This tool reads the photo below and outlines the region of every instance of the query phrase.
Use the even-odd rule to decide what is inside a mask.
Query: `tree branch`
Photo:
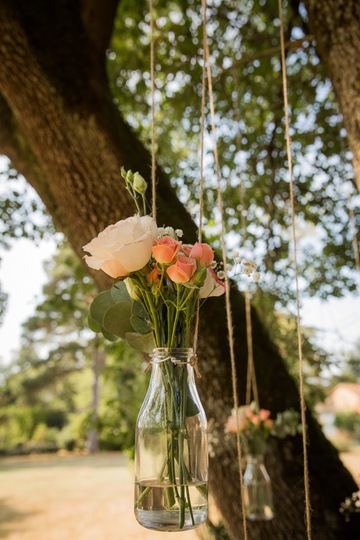
[[[121,0],[80,0],[80,14],[86,31],[89,38],[98,54],[103,56],[108,46],[118,5]]]
[[[36,170],[36,174],[39,175],[40,173],[39,167],[35,156],[26,142],[25,136],[23,135],[14,115],[3,95],[0,92],[0,116],[1,120],[0,127],[0,154],[6,155],[11,160],[18,172],[31,178],[31,171]]]

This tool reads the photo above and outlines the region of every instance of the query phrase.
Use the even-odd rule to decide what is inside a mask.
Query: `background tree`
[[[136,170],[148,177],[150,159],[145,147],[135,133],[137,114],[143,104],[140,92],[131,97],[133,116],[127,114],[131,129],[119,111],[110,90],[106,70],[105,53],[112,54],[108,47],[118,1],[48,2],[38,0],[30,6],[23,0],[5,1],[0,5],[1,115],[0,149],[37,190],[58,228],[65,233],[78,255],[82,254],[81,247],[108,224],[129,215],[129,200],[119,181],[119,166]],[[284,250],[289,213],[280,214],[286,200],[283,167],[276,168],[284,155],[281,124],[279,59],[267,54],[267,47],[278,49],[278,40],[271,31],[276,25],[276,2],[270,2],[253,12],[252,25],[247,5],[235,11],[233,2],[213,3],[209,11],[209,33],[214,44],[212,57],[217,61],[224,46],[217,36],[226,30],[230,43],[246,28],[250,29],[248,43],[257,45],[254,60],[245,62],[243,85],[232,91],[234,77],[221,76],[232,56],[233,48],[224,57],[217,74],[223,94],[219,93],[217,107],[226,128],[220,141],[230,149],[237,134],[229,141],[228,130],[233,127],[233,109],[224,114],[225,103],[243,96],[246,107],[240,110],[240,118],[249,122],[241,126],[241,147],[239,166],[247,163],[249,177],[258,178],[265,184],[265,197],[257,182],[248,191],[250,202],[264,200],[266,207],[262,214],[255,204],[246,204],[250,232],[265,222],[269,225],[261,253],[266,256],[266,267],[292,276],[283,260],[276,264],[272,256]],[[203,316],[199,351],[203,376],[199,386],[213,430],[212,485],[215,497],[231,535],[238,539],[241,525],[235,451],[222,437],[222,427],[232,405],[224,311],[217,302],[209,302]],[[311,477],[314,537],[339,538],[343,524],[338,513],[339,502],[357,487],[308,413],[310,471]],[[303,538],[302,462],[300,438],[280,444],[273,442],[270,467],[274,488],[277,517],[272,523],[249,524],[250,538],[273,538],[280,529],[290,538]],[[254,312],[255,358],[261,403],[275,413],[289,407],[298,407],[297,389],[259,319]],[[156,25],[179,47],[169,57],[183,65],[173,86],[184,88],[183,95],[175,92],[173,102],[192,97],[197,108],[200,78],[196,76],[196,58],[201,56],[201,41],[196,35],[200,19],[193,2],[184,0],[172,5],[174,13],[188,13],[190,19],[183,23],[178,15],[169,17],[177,31],[164,30],[160,7]],[[322,275],[331,283],[331,268],[335,269],[338,256],[350,266],[351,249],[348,241],[342,250],[340,239],[346,237],[345,197],[333,197],[335,188],[324,189],[334,177],[341,184],[336,165],[322,161],[321,168],[328,172],[313,195],[323,194],[330,225],[326,265],[314,262],[311,277]],[[158,170],[158,221],[184,230],[188,242],[195,238],[196,228],[166,176],[170,166]],[[141,42],[148,42],[146,18],[139,2],[135,16],[132,3],[123,0],[119,5],[117,26],[127,26],[139,60],[143,60]],[[244,401],[246,362],[244,307],[242,297],[234,290],[232,307],[235,318],[239,401]],[[308,190],[311,172],[304,179],[300,172],[305,169],[300,160],[297,193],[306,205],[307,215],[311,217],[315,207]],[[237,204],[232,197],[236,186],[229,174],[224,174],[233,203],[227,207],[226,219],[231,227],[239,227]],[[294,74],[318,77],[318,60],[302,71],[306,59],[299,50],[300,62],[294,63]],[[260,87],[263,81],[277,75],[277,85],[265,101],[261,96]],[[294,42],[294,21],[301,21],[297,13],[288,9],[288,39]],[[194,108],[183,107],[185,114],[178,122],[178,126],[189,127]],[[191,174],[179,187],[181,197],[188,198],[193,178]],[[120,77],[121,94],[125,97],[137,81],[132,76],[125,84]],[[321,141],[332,131],[337,142],[337,116],[321,134]],[[345,284],[354,288],[354,277],[339,273],[338,290]],[[124,30],[118,61],[126,64],[126,34]],[[190,140],[184,143],[179,140],[177,160],[180,165]],[[109,285],[108,279],[99,273],[94,278],[101,288]],[[187,91],[182,83],[187,78],[187,65],[194,77]],[[269,59],[265,73],[257,66],[258,57]],[[257,124],[263,138],[254,138],[250,120]],[[207,186],[210,207],[214,205],[214,186]],[[222,169],[226,172],[235,160],[230,153]],[[169,109],[162,103],[165,127],[169,122]],[[159,53],[164,52],[163,37],[156,48]],[[210,225],[218,219],[217,213],[207,218]],[[323,100],[325,110],[332,107],[334,103]],[[352,187],[350,168],[344,170]],[[119,101],[119,108],[126,114],[126,107]],[[159,161],[165,164],[165,158],[159,151]],[[299,104],[299,120],[304,112]],[[320,155],[316,144],[313,154]],[[277,291],[282,289],[279,276]],[[194,44],[200,53],[194,55]],[[298,89],[299,100],[304,92]]]
[[[94,294],[94,285],[79,260],[65,242],[51,260],[45,263],[49,278],[43,289],[34,314],[23,323],[22,345],[11,364],[2,370],[0,381],[0,452],[7,453],[40,450],[55,450],[64,447],[68,449],[87,447],[92,453],[98,449],[119,449],[133,451],[135,420],[145,392],[148,378],[139,368],[139,356],[122,343],[107,345],[87,327],[87,315],[90,302]]]

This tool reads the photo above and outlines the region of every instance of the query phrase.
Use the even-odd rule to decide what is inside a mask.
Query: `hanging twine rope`
[[[295,223],[295,208],[293,188],[292,160],[291,149],[291,141],[289,125],[287,75],[286,69],[284,35],[282,7],[282,0],[278,0],[280,27],[281,55],[283,89],[285,120],[285,130],[289,177],[291,210],[292,234],[294,253],[295,280],[296,292],[297,330],[299,362],[299,375],[300,397],[304,464],[305,511],[305,521],[308,540],[312,539],[311,522],[310,485],[308,467],[307,438],[306,413],[306,406],[304,394],[303,360],[302,351],[302,333],[300,317],[300,304],[299,281],[299,276],[297,260],[297,243]]]
[[[205,122],[205,108],[206,86],[206,71],[205,48],[203,47],[202,83],[201,102],[200,141],[200,168],[199,191],[199,219],[198,238],[198,242],[202,243],[203,213],[203,209],[204,199],[203,195],[204,189],[203,190],[204,182],[204,144]],[[200,304],[200,300],[198,297],[197,304],[195,322],[193,349],[196,355],[198,345]],[[200,372],[199,373],[198,377],[201,377]]]
[[[153,4],[153,0],[149,0],[150,24],[150,68],[151,90],[151,174],[152,196],[152,217],[156,222],[156,171],[155,148],[155,71],[154,48],[154,23]]]
[[[236,368],[234,348],[234,338],[230,296],[230,281],[226,272],[227,264],[226,247],[225,240],[224,209],[221,188],[221,180],[217,142],[215,124],[215,114],[210,57],[207,34],[206,0],[202,0],[203,24],[203,32],[204,36],[203,43],[207,73],[210,111],[211,115],[211,126],[213,137],[215,166],[216,170],[217,184],[218,207],[221,218],[221,239],[222,255],[225,273],[225,286],[226,308],[231,367],[233,396],[234,407],[236,412],[237,432],[236,436],[239,471],[239,482],[241,498],[242,512],[244,535],[244,540],[248,540],[244,494],[243,472],[242,465],[242,454],[239,429],[240,422],[239,413],[239,406],[237,394],[237,383]]]
[[[204,199],[203,195],[204,189],[203,190],[204,182],[204,144],[205,122],[205,108],[206,86],[206,67],[205,50],[203,47],[203,55],[202,78],[201,107],[200,146],[200,170],[199,193],[199,219],[198,238],[198,242],[201,243],[202,241],[203,215],[203,209]]]
[[[260,409],[260,405],[257,384],[254,360],[253,349],[252,324],[251,313],[251,299],[248,285],[246,282],[245,289],[245,305],[246,327],[248,358],[247,368],[246,389],[246,395],[245,402],[248,406],[251,402],[251,392],[253,392],[254,399],[259,409]],[[244,188],[241,185],[239,190],[241,207],[240,218],[243,244],[245,245],[247,236],[246,221],[244,212],[245,202]],[[238,130],[236,138],[236,143],[237,151],[240,151],[241,141],[240,135]],[[240,111],[238,107],[237,112],[237,122],[240,123]]]

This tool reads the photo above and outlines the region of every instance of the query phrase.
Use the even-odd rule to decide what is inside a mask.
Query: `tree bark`
[[[349,0],[345,1],[335,0],[303,0],[308,10],[310,28],[315,37],[317,50],[321,59],[325,64],[339,103],[340,110],[342,114],[347,132],[349,143],[353,156],[353,165],[357,186],[360,191],[360,53],[360,4],[358,0]]]
[[[145,178],[149,176],[150,156],[118,113],[110,96],[105,70],[105,43],[93,28],[95,18],[83,15],[88,2],[49,2],[38,0],[28,3],[24,0],[3,0],[0,5],[0,91],[3,97],[0,105],[6,113],[1,118],[0,147],[11,159],[14,165],[36,189],[52,216],[57,227],[64,232],[77,254],[82,257],[82,246],[106,226],[133,213],[127,193],[123,188],[119,172],[120,167],[139,171]],[[209,299],[202,312],[199,352],[202,377],[199,381],[199,389],[210,420],[211,454],[211,488],[232,539],[243,539],[237,460],[234,440],[224,435],[224,423],[233,405],[225,310],[221,299]],[[344,539],[342,519],[338,511],[340,502],[356,488],[356,484],[340,461],[337,453],[323,435],[319,427],[308,412],[309,446],[309,460],[313,525],[313,539]],[[274,489],[276,517],[271,523],[248,523],[248,539],[285,538],[291,540],[304,538],[303,472],[301,436],[289,440],[272,442],[268,462]],[[298,409],[299,397],[296,385],[289,375],[278,352],[270,341],[255,312],[253,312],[254,354],[261,405],[275,413],[291,407]],[[157,187],[158,223],[183,229],[187,241],[195,241],[196,228],[162,171],[158,169]],[[243,297],[234,289],[232,296],[239,403],[244,403],[246,381],[245,310]],[[100,289],[108,287],[111,281],[99,271],[92,274]],[[100,3],[105,8],[114,9],[114,1]],[[102,58],[99,51],[100,42],[103,47]],[[109,20],[97,13],[99,20]]]

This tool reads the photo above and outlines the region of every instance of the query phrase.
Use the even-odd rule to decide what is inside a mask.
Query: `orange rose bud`
[[[161,264],[167,264],[172,263],[180,249],[182,243],[169,236],[166,236],[156,240],[156,245],[152,249],[152,253],[156,261]]]
[[[214,258],[214,252],[210,246],[205,243],[200,243],[196,242],[192,248],[190,252],[189,256],[197,260],[201,266],[209,266],[213,262]]]
[[[184,256],[179,256],[176,262],[167,269],[167,274],[173,282],[181,284],[182,283],[187,283],[195,272],[197,267],[195,260]]]

